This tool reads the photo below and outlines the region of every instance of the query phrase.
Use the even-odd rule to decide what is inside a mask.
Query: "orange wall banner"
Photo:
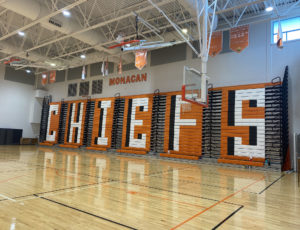
[[[249,44],[249,25],[244,25],[246,26],[235,27],[237,28],[232,28],[230,31],[230,49],[238,53],[239,53],[245,49]]]
[[[138,68],[140,70],[144,69],[143,68],[147,63],[147,50],[138,50],[137,52],[136,50],[135,57],[135,64],[136,68]]]
[[[48,79],[47,73],[43,73],[42,76],[41,82],[44,87],[47,83],[47,79]]]
[[[52,71],[50,71],[49,76],[49,83],[51,84],[56,82],[56,71],[54,70]]]
[[[221,31],[217,31],[219,32],[213,32],[211,37],[211,41],[209,53],[210,56],[213,57],[220,53],[221,52],[223,47],[222,48],[223,42],[223,32]]]

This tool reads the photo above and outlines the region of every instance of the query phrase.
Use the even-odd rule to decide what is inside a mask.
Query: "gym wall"
[[[208,63],[209,82],[215,87],[219,87],[236,85],[257,84],[263,82],[270,82],[273,78],[278,76],[282,77],[285,66],[289,65],[289,96],[288,100],[289,108],[289,119],[290,127],[289,132],[290,146],[293,146],[293,132],[300,132],[300,107],[298,102],[300,82],[300,67],[299,63],[300,57],[300,52],[294,52],[300,49],[300,41],[298,40],[284,43],[284,49],[278,49],[276,45],[271,44],[271,22],[264,22],[250,25],[249,42],[249,47],[239,54],[234,52],[224,52],[213,58],[209,58]],[[118,93],[123,96],[152,93],[157,89],[163,92],[179,91],[182,84],[182,74],[184,65],[199,69],[200,64],[199,59],[194,58],[191,49],[187,46],[185,58],[187,59],[166,64],[162,64],[151,66],[151,54],[149,54],[148,62],[148,66],[141,71],[129,69],[124,69],[124,76],[140,73],[147,73],[148,78],[147,82],[142,82],[133,84],[109,86],[109,79],[113,77],[120,76],[115,72],[106,77],[98,76],[89,77],[89,73],[86,80],[90,82],[90,97],[97,98],[111,97]],[[49,92],[53,97],[54,101],[67,100],[77,100],[82,97],[67,97],[67,88],[69,83],[77,83],[79,88],[80,80],[73,80],[53,84],[49,86]],[[102,80],[103,91],[99,94],[92,94],[92,80]],[[226,49],[226,44],[223,44],[223,48]]]
[[[28,75],[19,75],[18,71],[13,72],[4,65],[0,63],[0,124],[0,128],[11,129],[18,129],[23,130],[22,137],[29,138],[33,138],[37,136],[39,131],[39,127],[37,125],[30,123],[30,114],[32,106],[32,102],[34,99],[34,88],[32,82],[32,76]],[[19,78],[29,78],[20,80]],[[14,80],[19,79],[18,82]]]
[[[40,141],[42,145],[51,145],[58,144],[62,147],[76,148],[83,147],[94,150],[101,150],[114,149],[119,152],[138,154],[158,154],[163,157],[167,157],[197,160],[201,158],[216,158],[221,163],[225,163],[246,165],[263,166],[266,160],[273,167],[280,167],[285,153],[281,143],[283,135],[288,135],[282,128],[287,117],[282,108],[283,100],[287,95],[287,85],[280,82],[214,88],[209,91],[210,104],[207,108],[192,104],[189,110],[183,110],[185,102],[181,100],[181,92],[159,93],[120,97],[82,100],[44,104],[42,116],[43,121]]]

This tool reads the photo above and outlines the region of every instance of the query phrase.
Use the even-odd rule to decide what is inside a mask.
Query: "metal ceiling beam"
[[[253,16],[249,16],[241,19],[239,23],[239,26],[253,24],[261,23],[266,22],[273,20],[278,20],[278,16],[276,14],[274,15],[266,13],[261,13],[263,14],[258,14]],[[287,14],[286,11],[282,10],[279,9],[279,12],[281,19],[284,19],[288,17],[294,17],[299,15],[300,7],[296,7],[298,8],[294,8],[294,11]],[[218,25],[218,27],[217,31],[223,31],[231,29],[233,27],[228,27],[226,22],[223,23]]]
[[[0,16],[7,12],[9,10],[6,9],[0,12]]]
[[[232,24],[223,13],[220,13],[221,17],[225,20],[230,27],[232,27]],[[217,5],[217,9],[221,9],[218,7]]]
[[[249,6],[246,6],[241,13],[239,17],[234,25],[234,27],[236,27],[243,16],[245,12],[248,7]]]
[[[67,38],[72,37],[75,35],[89,31],[106,25],[110,23],[130,17],[134,16],[133,15],[132,13],[127,13],[127,14],[102,22],[75,32],[67,35],[62,36],[58,38],[44,43],[33,47],[22,51],[17,53],[15,53],[4,58],[0,59],[0,62],[9,58],[16,56],[18,56],[23,53],[29,52],[42,47],[49,45],[58,41],[60,41]],[[154,8],[152,7],[154,6],[150,5],[146,7],[135,11],[137,13],[141,13]],[[175,1],[173,0],[166,0],[156,4],[159,6],[164,5],[168,3]]]
[[[75,2],[54,12],[51,13],[32,22],[24,26],[1,37],[0,36],[0,41],[4,40],[16,34],[20,31],[24,31],[37,24],[44,20],[48,19],[57,15],[61,13],[62,11],[67,10],[68,10],[87,1],[88,0],[79,0]]]
[[[194,46],[190,43],[189,38],[186,37],[185,34],[183,34],[179,27],[166,15],[164,11],[159,8],[158,4],[155,4],[152,0],[148,0],[153,6],[155,8],[163,15],[164,15],[164,16],[169,22],[178,33],[181,37],[190,47],[197,55],[199,55],[198,51],[194,48]]]
[[[300,1],[298,1],[296,2],[288,8],[286,12],[284,13],[287,14],[297,6],[300,2]]]
[[[55,59],[64,57],[69,56],[73,54],[79,53],[92,49],[99,45],[94,45],[96,46],[92,46],[88,47],[68,53],[54,57],[51,58],[54,59]],[[176,24],[180,25],[182,24],[191,22],[195,20],[194,18],[190,18],[183,21],[181,21],[178,23]],[[161,30],[172,27],[172,25],[171,24],[167,24],[169,25],[159,27],[157,28]],[[124,39],[128,39],[133,38],[137,35],[135,33],[124,37]],[[152,30],[143,31],[141,35],[145,35],[152,32]],[[108,42],[100,44],[104,46],[114,43],[114,41],[110,41]]]
[[[267,0],[255,0],[257,1],[253,1],[242,4],[229,8],[228,8],[221,10],[217,11],[216,14],[220,14],[232,11],[237,9],[246,7],[254,4],[258,4],[262,2],[264,2]]]

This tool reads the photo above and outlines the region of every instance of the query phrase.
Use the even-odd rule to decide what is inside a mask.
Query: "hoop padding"
[[[4,61],[4,64],[8,64],[15,63],[20,64],[18,63],[23,62],[19,59],[15,58],[12,58],[9,60]]]
[[[125,46],[125,45],[134,43],[138,43],[141,41],[139,40],[130,40],[132,41],[122,42],[121,43],[108,47],[109,49],[113,49],[119,47]]]

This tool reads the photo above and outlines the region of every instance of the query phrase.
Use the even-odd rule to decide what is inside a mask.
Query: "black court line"
[[[164,191],[172,193],[176,193],[176,194],[188,196],[197,198],[202,199],[208,200],[210,201],[219,202],[219,200],[214,199],[200,196],[189,194],[178,192],[176,192],[171,190],[159,188],[145,185],[137,184],[138,183],[133,183],[126,181],[119,181],[120,183],[136,185],[138,186],[145,187],[152,189],[161,190],[159,191]],[[234,203],[223,201],[225,202],[221,202],[224,203],[232,205],[241,206],[240,204],[236,204]]]
[[[171,172],[175,169],[174,168],[172,168],[167,170],[151,173],[153,174],[145,174],[145,176],[146,176],[153,177],[151,176],[155,177],[156,175],[160,175],[167,172]],[[190,169],[190,167],[183,167],[181,168],[175,168],[178,170],[184,171],[185,170]]]
[[[127,181],[111,180],[107,180],[109,181],[105,181],[98,183],[89,184],[71,187],[59,189],[48,191],[37,193],[20,196],[14,197],[12,197],[12,199],[16,199],[28,197],[35,195],[33,194],[39,195],[44,194],[61,191],[66,190],[73,189],[95,185],[110,182],[117,182],[125,184],[129,184],[136,185],[142,187],[146,187],[152,189],[160,190],[161,191],[165,191],[171,193],[176,193],[176,194],[188,196],[211,201],[218,202],[219,200],[214,199],[200,196],[189,194],[178,192],[177,192],[170,190],[159,188],[151,186],[143,185],[135,183],[131,183]],[[225,201],[224,203],[237,206],[240,206],[240,204],[237,204]],[[0,202],[2,201],[6,201],[8,199],[2,199]]]
[[[50,169],[57,170],[70,173],[74,174],[74,172],[62,169],[61,169],[54,167],[45,166],[37,164],[28,164],[30,165],[35,167],[37,167],[31,170],[40,169]],[[76,175],[80,175],[89,177],[105,179],[110,179],[106,177],[103,177],[93,176],[89,174],[77,173],[76,174]],[[19,162],[23,164],[27,164],[28,163],[23,162]]]
[[[220,188],[232,191],[233,191],[235,190],[228,187],[224,187],[215,185],[206,184],[202,183],[199,183],[192,181],[180,179],[171,179],[173,180],[185,183],[195,184],[211,187]],[[153,176],[157,178],[161,178],[162,180],[162,177],[157,176]]]
[[[0,171],[0,173],[5,173],[12,172],[16,172],[29,171],[35,170],[37,168],[31,168],[33,169],[29,169],[17,170],[12,170],[4,171]]]
[[[12,162],[17,162],[23,164],[27,164],[31,166],[40,167],[43,169],[47,168],[52,169],[60,170],[61,171],[73,173],[72,171],[68,171],[68,170],[61,169],[54,167],[45,166],[37,164],[32,164],[20,161],[13,161],[12,159]],[[155,172],[151,174],[145,174],[145,176],[149,176],[158,175],[162,174],[166,172],[170,172],[174,169],[172,168],[167,170]],[[99,178],[100,177],[90,175],[88,174],[77,173],[77,175],[81,175],[91,177]],[[121,172],[126,173],[129,171],[115,170],[111,170],[110,168],[110,171],[117,172]],[[189,167],[183,167],[179,168],[176,169],[180,170],[186,170],[191,168]],[[88,166],[86,167],[90,166],[86,164],[81,164],[81,166]]]
[[[80,188],[96,185],[103,184],[109,182],[120,182],[117,180],[107,180],[109,181],[105,181],[97,183],[88,184],[76,186],[65,188],[64,188],[53,190],[42,192],[31,194],[20,196],[14,197],[11,199],[15,199],[24,198],[36,195],[46,194],[54,192],[62,191],[66,190],[70,190]],[[1,200],[0,201],[0,202],[3,201],[9,200],[7,199],[3,199]]]
[[[266,187],[260,192],[257,194],[261,194],[269,188],[274,184],[285,176],[285,174],[282,175],[277,179],[271,183],[271,184]]]
[[[71,187],[59,189],[48,191],[37,193],[25,195],[14,197],[12,199],[26,198],[27,197],[34,196],[36,194],[40,195],[41,194],[45,194],[54,192],[66,190],[70,189],[74,189],[77,188],[90,186],[98,184],[99,183],[95,183],[93,184],[89,184],[78,186]],[[0,201],[0,202],[3,201],[9,200],[7,199],[3,199],[1,200]]]
[[[233,212],[223,220],[219,223],[213,228],[211,229],[214,230],[218,228],[229,219],[244,207],[242,204],[238,209]]]
[[[53,200],[43,197],[37,196],[39,195],[34,194],[34,196],[38,197],[44,200],[46,200],[53,203],[69,208],[82,213],[98,218],[109,222],[126,228],[134,230],[138,230],[136,228],[120,223],[106,218],[104,217],[99,216],[94,214],[77,208],[61,203],[54,200]]]
[[[48,168],[50,169],[57,170],[65,172],[74,173],[74,172],[62,169],[57,168],[55,167],[51,167],[39,165],[34,165],[32,166],[40,167],[42,169]],[[170,169],[163,171],[155,172],[151,174],[145,174],[145,176],[150,176],[148,177],[158,175],[168,172],[170,172],[174,169]],[[106,179],[110,179],[106,177],[101,176],[103,177],[94,176],[89,174],[80,173],[76,173],[76,175],[80,175],[90,177],[97,178],[101,178],[101,179],[105,178]],[[128,171],[114,170],[109,170],[115,172],[119,172],[128,173]],[[189,167],[186,167],[182,168],[178,168],[178,170],[184,170],[189,169]]]
[[[90,186],[104,183],[111,182],[121,182],[118,180],[116,180],[105,177],[104,178],[102,177],[101,179],[105,179],[108,181],[102,181],[98,183],[95,183],[83,185],[71,187],[59,189],[48,191],[38,193],[34,193],[39,195],[44,194],[61,191],[66,190],[73,189]],[[70,172],[62,169],[58,169],[54,167],[46,167],[39,165],[35,165],[35,166],[44,168],[48,168],[63,171],[68,172]],[[11,199],[16,199],[28,197],[35,195],[33,194],[30,194],[26,195],[14,197]],[[79,175],[87,176],[97,178],[101,178],[97,176],[92,176],[88,174],[82,174],[76,173]],[[173,169],[169,169],[169,170],[153,173],[153,174],[157,174],[167,172]],[[2,199],[0,202],[8,200],[9,199]],[[185,168],[180,168],[183,169],[187,169]],[[152,174],[149,174],[150,177]]]

